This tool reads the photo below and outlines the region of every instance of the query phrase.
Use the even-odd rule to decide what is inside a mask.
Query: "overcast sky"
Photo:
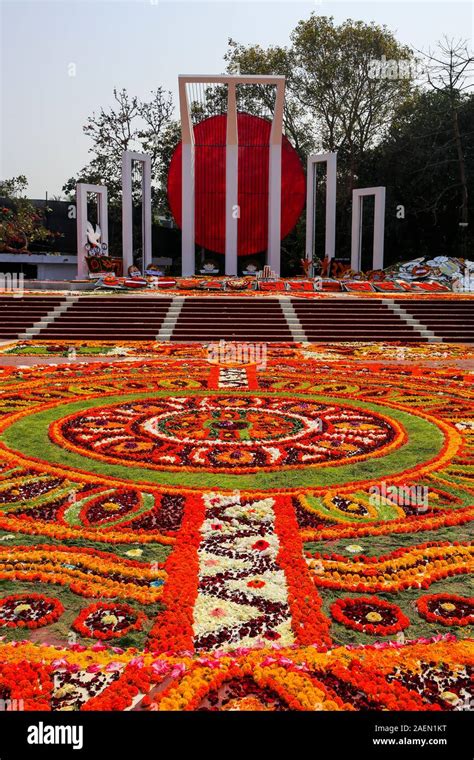
[[[88,161],[89,140],[82,132],[82,126],[93,111],[112,103],[112,89],[126,87],[130,93],[143,97],[160,84],[176,93],[177,76],[181,73],[218,73],[224,71],[223,57],[229,36],[242,43],[288,44],[290,32],[299,20],[308,17],[313,9],[322,15],[333,15],[337,23],[350,18],[387,25],[400,41],[417,48],[429,48],[443,35],[473,40],[473,2],[397,1],[358,2],[279,0],[250,1],[216,0],[212,2],[168,0],[1,0],[1,130],[0,177],[7,178],[23,173],[29,178],[29,196],[38,198],[59,193],[66,179],[76,174]],[[76,77],[68,76],[71,62],[76,65]]]

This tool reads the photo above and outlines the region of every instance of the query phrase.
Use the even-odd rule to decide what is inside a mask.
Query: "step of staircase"
[[[107,296],[78,296],[0,298],[0,339],[12,340],[16,338],[42,340],[129,340],[133,341],[168,340],[184,342],[225,340],[283,342],[380,341],[474,343],[474,300],[410,300],[385,297],[381,300],[340,298],[328,299],[268,298],[262,299],[211,297],[173,297]]]

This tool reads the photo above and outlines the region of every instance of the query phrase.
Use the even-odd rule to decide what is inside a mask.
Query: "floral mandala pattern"
[[[474,598],[464,597],[451,594],[442,594],[427,595],[422,597],[417,600],[417,605],[420,615],[430,622],[448,626],[465,626],[474,624]]]
[[[374,597],[359,597],[355,598],[345,598],[337,601],[331,607],[331,613],[334,619],[352,629],[375,635],[389,635],[402,630],[410,625],[410,621],[396,605]]]
[[[363,349],[332,349],[330,359],[307,346],[270,349],[266,368],[208,365],[202,349],[167,345],[155,350],[156,360],[35,367],[0,367],[0,572],[2,639],[0,646],[0,699],[24,699],[25,709],[80,710],[465,710],[472,699],[472,599],[466,591],[473,565],[474,430],[472,424],[472,375],[463,367],[383,364],[383,356]]]
[[[272,397],[240,396],[231,397],[210,395],[203,398],[195,397],[159,398],[115,406],[87,410],[60,420],[52,426],[50,434],[54,441],[90,456],[124,462],[139,462],[142,466],[167,469],[186,468],[212,468],[216,470],[247,472],[284,467],[307,467],[327,462],[341,462],[351,458],[360,458],[381,450],[390,443],[400,442],[402,436],[388,420],[377,414],[338,405],[328,405],[306,401],[297,402]]]

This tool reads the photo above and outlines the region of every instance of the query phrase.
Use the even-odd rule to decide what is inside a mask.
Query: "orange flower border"
[[[128,604],[116,602],[110,603],[102,602],[98,602],[83,608],[72,624],[72,628],[86,638],[94,638],[102,640],[106,640],[123,637],[133,630],[140,630],[146,620],[146,616],[142,612],[135,609]],[[132,618],[131,622],[121,630],[105,632],[91,628],[86,622],[90,615],[103,610],[118,611]]]

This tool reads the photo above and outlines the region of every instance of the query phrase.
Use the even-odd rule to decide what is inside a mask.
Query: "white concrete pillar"
[[[336,198],[337,176],[337,152],[332,152],[317,154],[313,154],[308,157],[307,166],[306,225],[306,240],[305,251],[306,259],[312,262],[314,254],[314,247],[316,226],[315,217],[317,198],[316,200],[315,182],[318,163],[326,163],[327,167],[326,188],[325,247],[324,255],[330,260],[335,257],[336,231]]]
[[[282,157],[282,135],[285,83],[283,78],[276,86],[275,108],[270,135],[269,158],[269,181],[268,204],[268,230],[267,263],[276,274],[280,275],[281,241],[281,197]]]
[[[134,161],[142,163],[142,265],[144,270],[151,261],[152,255],[152,227],[151,204],[151,159],[149,155],[126,150],[122,155],[122,242],[124,275],[133,263],[133,209],[132,186],[132,170]]]
[[[87,236],[87,198],[88,194],[95,194],[97,198],[97,216],[98,224],[101,230],[101,243],[105,243],[108,247],[108,202],[107,187],[100,185],[92,185],[84,183],[76,183],[76,218],[77,240],[77,279],[87,279],[89,272],[85,259],[87,254],[85,247],[88,241]],[[110,250],[106,252],[110,255]]]
[[[374,204],[374,223],[372,263],[372,269],[382,269],[384,264],[384,232],[386,187],[378,187],[357,189],[353,189],[352,216],[351,253],[351,267],[354,271],[359,272],[361,265],[362,232],[363,224],[363,201],[364,197],[373,195],[375,199]]]
[[[122,153],[122,242],[123,272],[126,276],[128,268],[133,264],[133,214],[132,191],[132,163],[127,152]]]
[[[151,198],[151,160],[149,156],[142,164],[143,168],[142,183],[142,229],[143,251],[143,271],[145,271],[152,262],[152,221]]]
[[[386,187],[378,187],[375,196],[374,221],[373,250],[373,269],[383,269],[384,265],[384,238],[385,216],[386,192]]]
[[[225,221],[225,274],[230,276],[237,275],[238,267],[238,219],[240,215],[238,207],[238,128],[236,94],[236,86],[235,82],[229,82],[228,87],[226,140],[226,176]]]
[[[194,159],[194,135],[186,89],[186,77],[179,77],[179,93],[182,139],[182,226],[182,276],[192,276],[195,272],[195,182]]]

